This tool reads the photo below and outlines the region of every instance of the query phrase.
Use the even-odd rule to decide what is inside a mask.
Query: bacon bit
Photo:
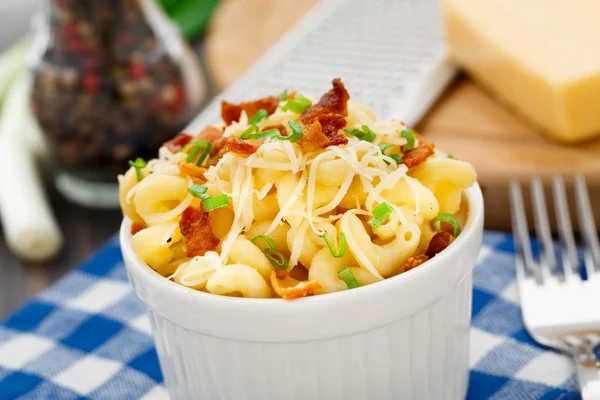
[[[344,134],[340,134],[339,130],[343,129],[346,125],[346,120],[342,116],[335,114],[323,114],[318,117],[318,121],[321,123],[323,133],[327,136],[330,141],[326,147],[335,145],[348,144],[348,139]]]
[[[303,136],[298,142],[303,152],[307,153],[316,149],[327,146],[330,142],[329,138],[323,133],[322,127],[319,121],[315,121],[309,125],[303,125]]]
[[[428,257],[432,258],[433,257],[448,247],[451,241],[451,237],[450,233],[442,231],[435,234],[432,238],[425,253]]]
[[[204,174],[207,170],[206,168],[200,167],[193,163],[181,162],[179,165],[180,172],[185,175],[189,175],[196,178],[203,180],[207,180],[204,175]]]
[[[301,121],[306,124],[317,120],[320,115],[327,114],[337,114],[343,116],[347,116],[347,103],[350,97],[340,78],[337,78],[332,81],[333,88],[322,96],[318,103],[307,109],[301,116]]]
[[[228,152],[233,152],[239,154],[246,155],[250,155],[256,152],[262,143],[262,141],[250,140],[244,140],[236,138],[229,138],[225,144],[225,150]]]
[[[218,141],[222,136],[223,132],[221,130],[214,126],[207,126],[200,132],[195,136],[194,140],[204,141],[208,141],[212,143],[214,143]]]
[[[278,124],[274,125],[266,126],[267,127],[263,128],[261,132],[264,132],[270,130],[275,129],[279,130],[281,135],[284,136],[288,136],[288,132],[284,125],[282,124]]]
[[[267,97],[248,102],[243,102],[239,104],[235,104],[224,101],[221,102],[221,116],[226,125],[229,125],[233,122],[239,121],[242,111],[245,111],[249,119],[260,110],[263,109],[270,115],[274,113],[278,106],[280,101],[279,96],[270,96]]]
[[[417,255],[409,258],[405,263],[404,268],[404,272],[408,271],[417,267],[429,260],[429,257],[425,254],[420,254],[422,255]]]
[[[229,125],[235,121],[239,121],[241,115],[242,109],[240,105],[233,104],[223,100],[221,103],[221,116],[227,127]]]
[[[270,282],[274,291],[281,297],[286,300],[290,300],[306,296],[314,293],[322,287],[319,282],[315,280],[307,281],[299,281],[288,276],[281,279],[278,278],[278,272],[272,271],[269,277]]]
[[[209,224],[209,213],[202,208],[198,209],[190,206],[183,213],[179,225],[186,247],[188,257],[202,256],[208,251],[216,249],[219,244],[219,240],[214,234]]]
[[[174,154],[180,152],[184,146],[188,144],[193,138],[187,134],[180,134],[174,138],[164,143],[163,142],[163,146],[167,148],[170,152]]]
[[[409,168],[411,168],[418,165],[434,154],[434,144],[430,142],[424,141],[420,141],[419,145],[413,149],[405,153],[404,152],[402,164],[403,163]]]
[[[134,222],[131,227],[130,231],[132,236],[139,232],[140,231],[146,228],[146,225],[143,223]]]

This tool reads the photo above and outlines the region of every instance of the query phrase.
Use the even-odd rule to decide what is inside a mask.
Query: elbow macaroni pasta
[[[188,154],[162,147],[157,159],[149,161],[144,168],[132,167],[120,178],[119,198],[124,215],[142,229],[132,235],[131,246],[138,258],[163,276],[191,289],[219,295],[266,298],[278,296],[272,280],[292,275],[303,283],[302,288],[319,288],[299,295],[330,293],[367,285],[403,273],[410,258],[427,252],[432,239],[437,233],[433,222],[439,214],[464,215],[462,192],[476,181],[476,174],[470,164],[436,154],[409,168],[400,162],[408,140],[400,134],[407,129],[401,122],[378,120],[371,110],[359,103],[349,101],[346,129],[364,130],[366,125],[376,135],[369,141],[347,134],[348,143],[304,152],[299,143],[268,137],[252,155],[221,151],[220,158],[206,163],[205,175],[188,175],[180,164],[186,162]],[[214,249],[190,257],[189,226],[182,225],[184,211],[190,207],[199,210],[205,209],[205,199],[226,195],[229,205],[208,210],[207,223],[218,244]],[[257,123],[255,132],[281,123],[290,135],[289,121],[300,123],[300,114],[290,110],[282,111],[283,101],[273,113]],[[249,116],[243,110],[238,122],[219,127],[224,138],[240,138],[250,127]],[[204,197],[194,195],[190,189],[193,185],[206,187]],[[380,216],[381,206],[386,206],[388,211]],[[296,293],[293,287],[285,293]],[[415,146],[421,144],[417,136]]]

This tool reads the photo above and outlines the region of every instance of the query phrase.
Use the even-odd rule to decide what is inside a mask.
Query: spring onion
[[[274,241],[265,235],[258,235],[251,240],[253,244],[260,248],[257,242],[262,241],[267,244],[268,248],[266,249],[261,249],[265,256],[272,264],[278,268],[283,270],[287,269],[288,265],[288,261],[286,257],[280,252],[276,248]]]
[[[258,132],[258,127],[255,125],[251,125],[241,134],[240,139],[250,139],[252,134]]]
[[[263,252],[267,259],[276,267],[283,270],[287,269],[289,264],[287,259],[282,253],[275,249],[274,250],[268,249],[264,250],[263,251]]]
[[[257,242],[263,240],[261,241],[265,242],[270,250],[275,250],[276,248],[274,241],[272,239],[265,235],[258,235],[251,240],[254,245],[258,246]]]
[[[129,160],[128,163],[131,166],[135,168],[138,181],[139,182],[144,179],[144,175],[142,169],[146,167],[146,161],[139,157],[133,161]]]
[[[210,197],[208,198],[203,200],[202,203],[203,208],[207,211],[211,211],[218,208],[229,206],[229,202],[227,194],[223,194],[215,197]]]
[[[358,129],[346,129],[345,131],[356,137],[361,140],[363,140],[369,142],[373,142],[376,138],[376,133],[371,130],[367,125],[363,125],[362,127],[362,131]]]
[[[288,89],[285,89],[280,95],[280,101],[287,101],[289,99],[288,96]]]
[[[300,123],[293,121],[289,120],[291,121],[288,121],[288,126],[290,127],[292,131],[292,135],[288,136],[287,138],[290,142],[295,143],[300,140],[303,136],[303,133],[302,128]]]
[[[415,145],[415,139],[414,132],[410,129],[406,129],[401,131],[401,137],[406,139],[407,143],[403,146],[403,151],[406,152],[411,150],[414,149]]]
[[[381,150],[383,155],[387,155],[386,156],[391,158],[397,163],[401,163],[403,159],[402,157],[396,154],[386,154],[386,151],[394,145],[390,144],[380,144],[379,147]],[[389,165],[389,164],[390,163],[385,160],[384,161]]]
[[[192,186],[188,189],[189,193],[198,198],[205,200],[211,197],[207,194],[208,187],[196,184]]]
[[[383,202],[373,209],[373,218],[366,222],[374,228],[376,228],[386,222],[393,210],[393,207],[386,202]]]
[[[344,257],[346,250],[347,245],[346,242],[345,234],[341,231],[338,236],[338,240],[340,244],[340,247],[338,252],[336,253],[333,245],[329,239],[327,233],[324,233],[322,237],[327,245],[331,254],[334,258],[340,258]]]
[[[458,222],[454,216],[450,214],[440,212],[434,220],[434,227],[436,231],[441,232],[441,223],[442,221],[452,225],[453,229],[453,234],[456,238],[460,234],[461,230]]]
[[[311,100],[301,95],[297,95],[295,99],[291,99],[286,102],[282,108],[282,111],[291,111],[295,113],[300,114],[304,113],[312,104]]]
[[[348,288],[351,289],[359,287],[359,284],[356,278],[352,272],[348,267],[345,267],[345,268],[341,270],[337,273],[340,279],[341,279],[346,283]]]
[[[262,140],[270,138],[283,138],[283,137],[278,129],[271,129],[269,130],[255,133],[250,135],[250,139],[257,140]]]
[[[192,163],[198,158],[198,159],[196,163],[199,167],[203,163],[210,153],[212,149],[212,144],[208,141],[192,141],[186,145],[182,148],[182,152],[190,152],[186,160],[188,163]],[[198,156],[201,150],[202,152],[199,157]]]
[[[452,153],[451,153],[447,155],[447,158],[451,159],[455,159],[455,158]]]
[[[250,118],[249,123],[249,124],[254,125],[258,124],[261,121],[267,118],[268,118],[268,114],[266,110],[265,109],[261,109],[257,112]]]

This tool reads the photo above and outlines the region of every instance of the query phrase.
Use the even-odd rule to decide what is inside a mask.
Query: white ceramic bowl
[[[168,390],[173,399],[240,400],[345,399],[465,399],[468,380],[468,346],[472,293],[472,270],[481,244],[483,228],[483,202],[479,185],[465,191],[470,211],[464,230],[454,243],[426,264],[393,278],[371,285],[341,292],[289,301],[278,299],[250,299],[219,296],[192,290],[165,279],[137,258],[130,247],[130,220],[123,220],[120,237],[124,259],[133,288],[148,310],[160,362]]]

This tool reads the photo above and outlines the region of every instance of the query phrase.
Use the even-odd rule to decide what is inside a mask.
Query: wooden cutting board
[[[563,174],[569,186],[573,174],[584,174],[590,187],[590,192],[598,226],[600,226],[600,139],[576,146],[559,144],[548,139],[537,130],[523,122],[466,77],[460,77],[448,89],[417,127],[418,131],[435,142],[438,147],[458,158],[472,163],[478,172],[479,182],[484,192],[486,211],[486,228],[510,230],[510,214],[508,200],[508,183],[512,178],[526,183],[537,175],[545,182],[549,182],[555,174]],[[206,59],[208,71],[217,88],[221,90],[233,82],[252,62],[302,16],[317,0],[225,0],[218,8],[211,24],[206,42]],[[572,190],[568,192],[570,203],[574,204]],[[256,20],[261,20],[261,29],[256,29]],[[548,198],[550,198],[549,185],[546,185]],[[550,212],[554,208],[549,201]]]

